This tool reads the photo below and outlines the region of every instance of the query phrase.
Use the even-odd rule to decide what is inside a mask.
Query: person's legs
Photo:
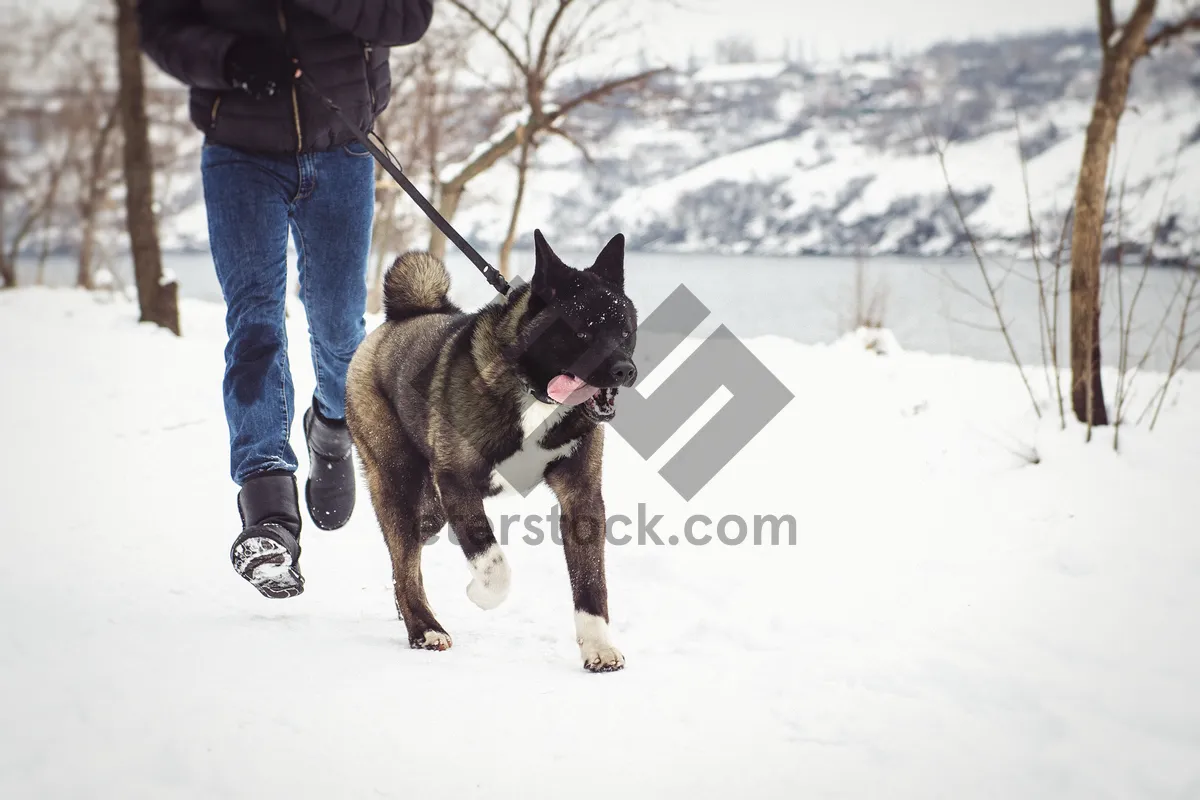
[[[292,209],[291,225],[297,245],[302,299],[308,318],[316,384],[312,407],[304,415],[304,429],[311,464],[304,494],[311,519],[320,529],[338,529],[348,522],[355,505],[355,475],[350,436],[344,420],[347,367],[365,334],[366,273],[374,208],[374,161],[361,145],[353,145],[300,157],[300,190]]]
[[[240,487],[257,472],[294,472],[298,461],[288,441],[293,415],[293,387],[288,363],[284,308],[286,296],[286,261],[289,205],[296,194],[296,169],[294,160],[251,155],[223,146],[204,146],[201,167],[212,255],[225,302],[228,340],[225,352],[226,366],[223,389],[225,411],[230,435],[231,477]]]
[[[345,416],[345,387],[347,367],[365,334],[366,276],[374,208],[374,161],[361,145],[355,144],[301,157],[301,188],[292,212],[292,230],[297,245],[301,295],[308,319],[316,381],[315,408],[326,420],[341,421]]]
[[[226,305],[227,346],[223,396],[230,437],[231,476],[240,487],[238,507],[243,529],[231,548],[230,557],[236,572],[268,598],[287,598],[302,593],[304,581],[298,566],[301,522],[294,474],[298,462],[289,442],[294,402],[285,331],[286,265],[289,208],[296,195],[298,170],[294,159],[253,155],[217,145],[204,147],[201,165],[212,255]]]

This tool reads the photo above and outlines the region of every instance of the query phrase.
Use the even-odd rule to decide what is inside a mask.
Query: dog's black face
[[[595,422],[607,421],[615,415],[616,388],[633,385],[638,375],[632,358],[636,342],[636,310],[624,291],[624,237],[618,234],[607,244],[590,268],[576,271],[562,262],[547,244],[540,231],[535,231],[536,260],[528,308],[518,333],[516,369],[538,400],[581,405],[584,413]]]

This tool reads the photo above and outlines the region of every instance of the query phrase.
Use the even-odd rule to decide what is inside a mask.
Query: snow
[[[690,252],[734,249],[685,223],[689,198],[706,197],[709,204],[718,203],[722,187],[772,187],[771,201],[754,210],[752,221],[742,228],[714,233],[752,241],[757,252],[787,254],[827,247],[833,232],[818,225],[776,236],[762,236],[763,230],[787,229],[789,220],[824,219],[835,212],[838,224],[846,228],[871,217],[890,217],[891,231],[868,249],[876,253],[892,252],[913,226],[946,200],[946,182],[935,154],[884,150],[859,140],[856,130],[833,131],[816,127],[792,137],[778,139],[710,159],[654,184],[626,189],[595,222],[595,231],[620,229],[639,243],[646,232],[666,225],[687,234],[673,249]],[[1113,168],[1116,185],[1127,183],[1123,227],[1126,240],[1149,241],[1163,207],[1183,220],[1200,219],[1200,194],[1183,190],[1200,184],[1200,146],[1186,144],[1198,124],[1193,97],[1180,93],[1123,117]],[[973,233],[981,239],[1000,240],[1009,252],[1022,252],[1028,231],[1025,189],[1022,182],[1016,130],[1007,129],[945,147],[949,177],[958,196],[982,192],[986,199],[967,216]],[[1027,165],[1034,215],[1047,229],[1057,232],[1063,211],[1071,206],[1088,113],[1084,103],[1062,102],[1021,123],[1026,139],[1051,121],[1064,132],[1063,138],[1029,160]],[[933,240],[926,245],[931,256],[944,252],[958,233],[956,223],[943,240]],[[908,202],[921,213],[892,213]]]
[[[387,554],[362,485],[359,509],[345,530],[303,532],[304,596],[268,602],[233,574],[227,552],[238,527],[221,404],[223,308],[183,299],[183,338],[135,322],[136,308],[120,298],[59,289],[0,292],[5,384],[0,411],[10,422],[0,500],[4,557],[0,559],[0,797],[21,797],[636,797],[1182,797],[1200,787],[1200,644],[1200,537],[1196,537],[1194,485],[1200,466],[1200,383],[1193,372],[1179,378],[1155,431],[1128,428],[1115,455],[1106,430],[1089,446],[1079,425],[1035,420],[1012,367],[892,348],[882,356],[854,336],[822,347],[766,336],[748,344],[797,398],[691,502],[683,502],[655,472],[670,452],[644,462],[617,434],[607,437],[605,494],[609,515],[653,518],[664,543],[693,515],[794,515],[795,543],[724,545],[715,523],[692,531],[714,536],[708,545],[631,544],[607,549],[612,642],[627,658],[624,672],[591,676],[581,668],[565,566],[556,544],[529,545],[510,531],[511,595],[496,611],[482,612],[464,595],[470,574],[461,554],[442,539],[425,552],[425,588],[454,641],[449,652],[410,651],[393,607]],[[289,319],[297,399],[314,385],[302,314]],[[526,498],[499,500],[489,514],[547,514],[552,500],[543,488]],[[1156,376],[1141,376],[1136,406],[1155,390]]]
[[[691,78],[692,82],[697,84],[738,83],[753,81],[769,81],[777,79],[790,68],[787,61],[779,61],[721,64],[708,65],[698,70]]]
[[[844,73],[870,81],[894,78],[895,69],[894,65],[887,61],[868,59],[858,59],[848,63],[844,67]]]
[[[116,280],[112,271],[104,266],[95,270],[92,277],[92,285],[97,289],[110,289],[114,288],[116,284]]]
[[[1065,62],[1074,62],[1082,59],[1087,55],[1087,51],[1082,45],[1075,45],[1066,47],[1055,56],[1055,61],[1060,63]]]
[[[961,52],[844,57],[790,66],[784,61],[712,65],[655,79],[663,91],[643,109],[614,110],[591,106],[573,111],[567,124],[595,159],[589,164],[565,138],[542,137],[517,228],[519,243],[527,243],[536,226],[554,240],[580,247],[619,228],[628,234],[631,250],[784,256],[806,253],[834,254],[968,255],[958,222],[947,203],[943,176],[921,133],[922,121],[938,129],[957,128],[946,154],[951,180],[958,192],[975,194],[967,217],[972,231],[988,253],[1028,256],[1028,225],[1013,113],[1019,107],[1025,143],[1038,145],[1027,163],[1035,218],[1043,241],[1055,240],[1071,202],[1095,91],[1098,51],[1091,36],[1047,47],[1044,36],[1015,40],[1002,50],[989,43]],[[1200,122],[1194,86],[1184,76],[1195,69],[1179,53],[1141,63],[1122,120],[1112,176],[1128,185],[1124,231],[1127,244],[1150,240],[1168,183],[1172,188],[1167,210],[1173,216],[1157,255],[1183,261],[1200,242],[1200,192],[1186,190],[1200,184]],[[505,237],[517,183],[512,154],[471,180],[453,222],[478,248],[496,248]],[[194,170],[165,199],[164,248],[204,250],[208,232]],[[525,111],[505,115],[467,158],[443,166],[442,180],[454,179],[472,161],[527,121]],[[1023,65],[1016,73],[1003,66],[1017,53]],[[423,225],[414,206],[401,207]],[[1178,174],[1168,180],[1178,153]]]

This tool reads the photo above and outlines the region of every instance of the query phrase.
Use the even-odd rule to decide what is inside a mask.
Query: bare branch
[[[1115,28],[1115,24],[1112,0],[1097,0],[1099,23],[1099,37],[1102,50],[1108,50]]]
[[[544,130],[547,133],[562,138],[573,146],[589,166],[595,165],[595,160],[585,145],[572,134],[566,130],[560,127],[550,127]]]
[[[957,325],[967,328],[989,333],[1003,333],[1003,320],[1000,326],[990,325],[975,322],[955,316],[951,316],[950,321]]]
[[[1145,53],[1145,43],[1144,34],[1152,19],[1157,5],[1157,0],[1138,0],[1137,5],[1123,27],[1116,43],[1115,48],[1122,57],[1135,60]]]
[[[1120,276],[1123,268],[1121,229],[1125,187],[1123,179],[1118,211],[1117,271],[1118,275],[1118,330],[1119,352],[1118,382],[1115,398],[1114,421],[1114,449],[1117,449],[1119,432],[1134,381],[1149,359],[1150,355],[1165,327],[1179,293],[1174,295],[1162,315],[1157,329],[1147,345],[1143,354],[1131,371],[1129,365],[1130,339],[1134,328],[1133,319],[1136,306],[1146,284],[1154,254],[1154,249],[1162,230],[1163,222],[1172,187],[1177,176],[1180,157],[1184,148],[1182,143],[1177,151],[1150,237],[1150,241],[1144,252],[1141,274],[1128,308],[1124,308],[1123,281]]]
[[[657,75],[667,72],[668,68],[663,67],[648,70],[608,81],[598,85],[572,98],[562,102],[555,111],[547,115],[546,122],[549,123],[582,105],[594,102],[603,98],[622,88],[642,83]]]
[[[1164,46],[1172,40],[1190,31],[1200,31],[1200,13],[1177,22],[1165,25],[1146,39],[1142,54],[1148,54],[1157,47]]]
[[[558,0],[558,5],[544,32],[533,71],[536,75],[544,75],[551,44],[554,40],[556,31],[566,12],[574,0]],[[532,29],[532,10],[531,12],[530,28]]]
[[[1199,298],[1200,288],[1200,267],[1190,267],[1190,280],[1184,300],[1171,358],[1167,373],[1167,377],[1151,399],[1138,421],[1154,406],[1154,411],[1149,428],[1153,430],[1156,424],[1171,383],[1178,370],[1184,367],[1200,346],[1200,339],[1185,352],[1183,351],[1189,340],[1188,323],[1193,304]]]
[[[525,55],[526,63],[530,64],[534,63],[533,33],[536,28],[535,24],[537,12],[540,7],[540,0],[529,0],[528,15],[525,28],[523,32],[523,41],[525,48]]]
[[[1028,166],[1023,143],[1019,112],[1014,107],[1014,120],[1017,139],[1017,147],[1021,168],[1031,245],[1031,252],[1035,268],[1038,293],[1039,331],[1039,342],[1043,360],[1043,365],[1052,364],[1054,371],[1058,369],[1056,350],[1048,340],[1054,335],[1051,325],[1046,293],[1046,287],[1043,275],[1038,233],[1038,229],[1033,216],[1032,199],[1028,176]],[[1045,372],[1048,394],[1053,390],[1049,372]],[[1062,406],[1060,397],[1060,418],[1062,414]],[[1062,423],[1065,430],[1065,418]]]
[[[1064,400],[1061,382],[1061,371],[1058,353],[1058,340],[1061,287],[1061,276],[1065,247],[1073,216],[1073,205],[1065,215],[1054,260],[1054,266],[1055,270],[1052,297],[1053,309],[1050,331],[1051,352],[1055,374],[1055,388],[1062,430],[1066,429]]]
[[[938,277],[942,280],[952,289],[976,303],[982,308],[989,311],[993,310],[991,305],[986,298],[981,297],[959,282],[943,267]],[[930,274],[927,270],[926,274]]]
[[[499,31],[500,26],[507,17],[507,10],[494,25],[488,23],[462,0],[448,0],[448,2],[471,20],[476,26],[487,34],[503,51],[511,62],[521,73],[529,74],[529,65],[521,59],[515,50]]]
[[[945,161],[944,149],[929,129],[923,116],[918,115],[923,130],[938,159],[948,194],[982,275],[1005,342],[1022,381],[1026,389],[1037,417],[1041,418],[1041,411],[1014,345],[1003,316],[1000,301],[977,246],[976,240],[967,223],[966,216],[954,191]]]

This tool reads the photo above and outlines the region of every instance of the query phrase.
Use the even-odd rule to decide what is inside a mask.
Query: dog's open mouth
[[[617,387],[602,388],[592,397],[583,404],[583,410],[586,416],[596,423],[610,421],[615,415],[615,400],[617,393]]]
[[[551,399],[558,403],[571,406],[582,405],[582,409],[587,417],[596,422],[605,422],[615,417],[615,399],[617,391],[616,387],[602,388],[593,386],[582,379],[570,373],[563,373],[552,379],[547,386],[546,393]]]

